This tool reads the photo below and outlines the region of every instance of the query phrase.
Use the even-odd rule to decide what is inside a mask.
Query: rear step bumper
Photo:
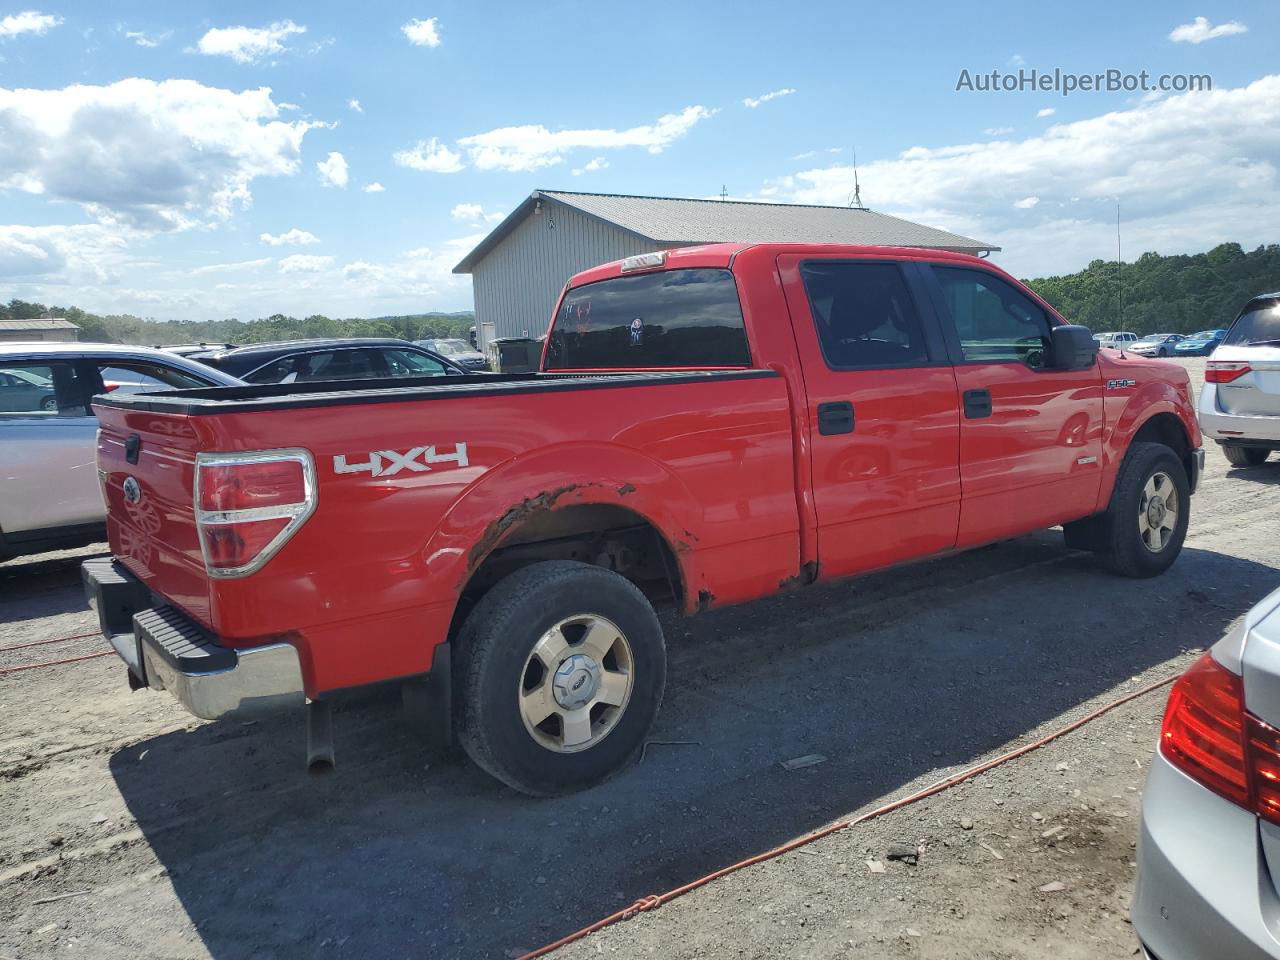
[[[131,686],[168,690],[195,716],[212,720],[231,715],[253,716],[302,705],[306,700],[297,648],[285,642],[247,649],[235,649],[218,644],[219,639],[181,611],[162,602],[157,602],[145,585],[113,558],[86,560],[82,565],[82,578],[90,606],[97,612],[102,633],[129,669]]]

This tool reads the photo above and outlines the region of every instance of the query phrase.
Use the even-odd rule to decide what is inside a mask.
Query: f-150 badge
[[[1131,388],[1136,386],[1136,380],[1132,379],[1111,379],[1106,382],[1106,389],[1110,390]]]
[[[350,462],[346,455],[333,456],[333,466],[335,474],[349,474],[368,473],[374,477],[384,477],[396,475],[402,471],[413,472],[429,472],[433,465],[449,463],[461,468],[468,465],[467,444],[463,442],[454,444],[452,453],[438,452],[435,445],[419,446],[407,451],[385,450],[369,452],[364,461]]]

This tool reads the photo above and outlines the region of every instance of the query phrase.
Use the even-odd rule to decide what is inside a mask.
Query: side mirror
[[[1094,364],[1100,346],[1088,328],[1080,325],[1068,324],[1055,326],[1051,330],[1051,369],[1065,371],[1089,370]]]

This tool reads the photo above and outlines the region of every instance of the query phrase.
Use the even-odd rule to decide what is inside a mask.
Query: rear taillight
[[[1244,711],[1242,680],[1206,653],[1175,682],[1168,701],[1161,732],[1161,752],[1167,760],[1192,778],[1222,796],[1272,822],[1280,824],[1280,731]]]
[[[1229,383],[1249,373],[1251,369],[1248,362],[1210,361],[1206,364],[1205,377],[1205,383]]]
[[[212,577],[227,578],[247,576],[263,566],[310,516],[316,504],[315,468],[310,453],[302,448],[233,454],[197,454],[194,489],[195,513],[206,570]]]

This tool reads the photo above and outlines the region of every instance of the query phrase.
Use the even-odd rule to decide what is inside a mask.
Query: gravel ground
[[[121,666],[110,657],[0,677],[0,954],[12,958],[506,957],[549,942],[625,905],[889,800],[1038,736],[1149,680],[1173,675],[1279,581],[1280,464],[1235,471],[1212,446],[1184,555],[1166,576],[1141,583],[1111,578],[1049,531],[961,556],[681,621],[665,617],[671,652],[669,691],[654,741],[643,762],[595,791],[555,800],[531,802],[456,759],[430,753],[403,732],[395,703],[375,694],[349,700],[335,717],[339,770],[320,780],[303,774],[301,719],[209,724],[191,719],[164,695],[127,691]],[[948,792],[726,878],[564,949],[558,956],[771,957],[1129,957],[1137,945],[1123,917],[1131,889],[1139,794],[1164,703],[1159,692],[1131,703],[1046,747]],[[94,626],[80,594],[77,564],[89,551],[0,564],[0,646],[85,632]],[[0,667],[92,652],[104,645],[93,639],[0,654]],[[886,859],[894,843],[920,848],[918,865]],[[820,764],[786,771],[779,762],[811,753],[826,757]]]

